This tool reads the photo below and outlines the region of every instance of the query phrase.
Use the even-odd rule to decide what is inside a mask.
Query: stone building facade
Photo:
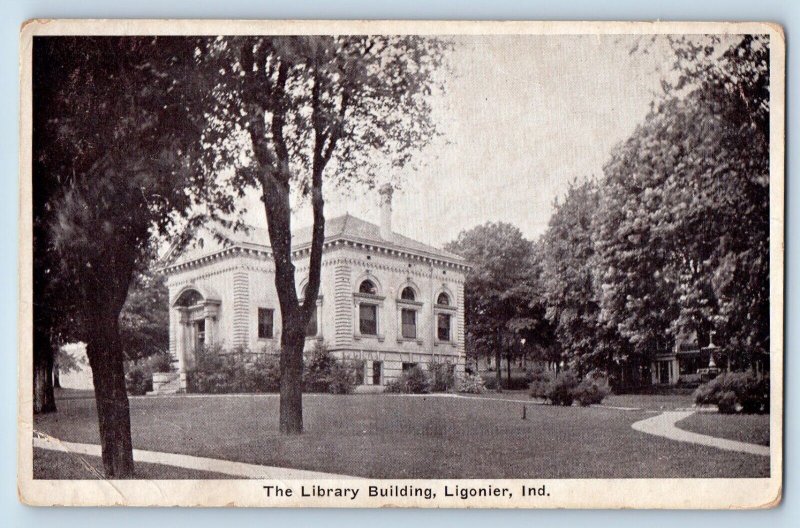
[[[397,234],[391,229],[391,195],[389,191],[383,195],[381,224],[377,225],[349,215],[327,220],[317,310],[307,329],[306,350],[321,342],[338,358],[364,360],[363,384],[377,390],[415,364],[425,367],[432,361],[450,362],[458,373],[463,373],[465,361],[464,318],[464,278],[469,266],[461,257]],[[274,268],[266,231],[258,228],[226,234],[206,229],[196,233],[191,244],[179,254],[172,250],[165,258],[163,271],[166,275],[170,301],[170,351],[177,360],[182,389],[186,388],[186,370],[193,364],[195,349],[217,343],[223,350],[246,349],[253,352],[279,353],[281,318],[274,280]],[[301,229],[293,233],[293,259],[296,269],[298,295],[302,296],[307,278],[311,235],[310,229]]]

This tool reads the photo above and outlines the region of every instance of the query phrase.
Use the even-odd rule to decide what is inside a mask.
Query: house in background
[[[394,233],[391,223],[391,187],[383,187],[381,191],[381,224],[377,225],[349,215],[328,219],[325,226],[320,288],[316,311],[306,330],[306,350],[321,342],[338,358],[364,361],[363,383],[377,390],[415,364],[425,367],[432,361],[450,362],[457,373],[463,373],[465,364],[464,319],[464,279],[469,267],[462,257]],[[186,371],[193,364],[196,349],[217,343],[227,350],[246,348],[254,352],[278,353],[281,323],[278,299],[274,283],[274,266],[266,230],[252,228],[219,236],[210,229],[199,231],[184,251],[171,250],[164,258],[163,271],[167,277],[170,303],[170,351],[177,360],[180,375],[175,390],[186,390]],[[298,295],[302,296],[306,285],[311,237],[311,228],[293,231],[293,259],[296,269]]]

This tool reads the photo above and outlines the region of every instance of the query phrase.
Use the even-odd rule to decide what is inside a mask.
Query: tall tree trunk
[[[303,351],[305,340],[304,326],[299,324],[290,317],[285,317],[282,322],[280,369],[281,374],[280,383],[279,428],[280,432],[286,434],[301,434],[303,430],[302,399]]]
[[[495,353],[496,373],[496,392],[502,392],[501,381],[502,370],[501,357],[501,352],[499,346],[498,346]]]
[[[510,390],[511,386],[511,369],[512,365],[511,364],[512,360],[511,355],[507,356],[507,375],[508,387]]]
[[[126,388],[122,349],[120,343],[117,313],[94,314],[91,334],[87,340],[87,354],[92,373],[100,432],[103,464],[107,478],[121,479],[132,478],[134,474],[129,404]]]
[[[48,333],[35,325],[34,332],[34,349],[33,358],[34,362],[33,391],[33,410],[35,414],[56,412],[57,411],[54,393],[53,378],[53,364],[54,362],[53,351]]]

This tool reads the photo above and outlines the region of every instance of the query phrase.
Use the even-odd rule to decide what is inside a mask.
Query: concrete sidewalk
[[[210,458],[179,454],[133,449],[134,461],[216,473],[249,479],[293,480],[314,479],[362,479],[359,477],[303,470],[260,465]],[[33,441],[34,448],[50,450],[86,456],[101,456],[101,445],[67,442],[35,431]]]
[[[725,450],[769,457],[771,452],[769,446],[747,443],[705,435],[688,431],[678,428],[675,424],[679,421],[691,415],[696,411],[671,411],[633,423],[631,427],[635,430],[649,434],[666,438],[677,441],[707,446]]]

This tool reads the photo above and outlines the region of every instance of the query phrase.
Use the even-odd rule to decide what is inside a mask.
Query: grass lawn
[[[601,407],[582,408],[528,405],[526,421],[521,419],[522,403],[447,397],[414,397],[384,394],[340,396],[304,395],[305,434],[297,437],[281,437],[277,431],[278,395],[242,396],[187,396],[136,398],[130,400],[134,447],[138,448],[218,458],[244,462],[376,478],[574,478],[751,477],[769,476],[768,458],[672,441],[631,430],[631,423],[654,415],[653,411],[623,411]],[[60,399],[58,413],[35,417],[35,428],[54,437],[74,442],[99,443],[94,401],[90,398]]]
[[[33,475],[35,479],[61,479],[80,480],[101,478],[103,471],[101,457],[86,456],[33,448]],[[176,479],[227,479],[232,477],[226,475],[148,463],[137,463],[135,469],[138,478],[159,480]]]
[[[670,394],[662,395],[655,394],[651,395],[623,394],[619,395],[611,394],[603,401],[603,405],[632,408],[637,408],[656,411],[667,411],[692,407],[694,402],[692,395],[674,395]]]
[[[770,415],[726,415],[715,413],[697,413],[677,422],[676,426],[684,430],[722,438],[769,446]]]

